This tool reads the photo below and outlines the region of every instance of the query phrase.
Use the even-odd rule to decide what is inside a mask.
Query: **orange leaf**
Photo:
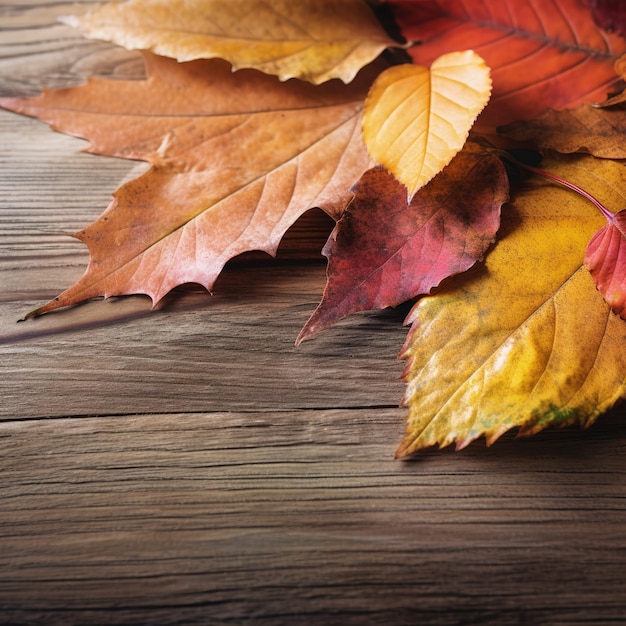
[[[86,273],[75,285],[32,314],[38,314],[98,296],[144,293],[157,301],[171,289],[185,282],[196,282],[210,289],[226,261],[247,250],[263,250],[273,255],[285,231],[305,211],[316,205],[337,219],[351,195],[350,188],[370,164],[360,132],[362,103],[367,86],[333,84],[317,87],[296,81],[281,84],[277,79],[248,69],[234,75],[226,62],[214,60],[180,64],[172,60],[147,54],[147,81],[90,80],[85,86],[48,92],[33,99],[0,99],[1,106],[48,121],[54,128],[90,139],[89,152],[149,161],[154,166],[142,176],[116,190],[113,202],[99,219],[76,236],[90,247],[90,261]]]
[[[361,0],[346,0],[327,2],[315,0],[279,0],[131,0],[125,3],[115,2],[97,6],[84,16],[65,18],[66,22],[81,29],[86,36],[111,41],[129,49],[147,50],[182,61],[220,57],[227,60],[237,69],[252,68],[277,76],[283,80],[295,77],[318,84],[336,77],[350,83],[361,67],[373,60],[387,47],[399,45],[388,36],[366,3]]]
[[[597,288],[615,313],[626,319],[626,210],[622,210],[613,216],[608,223],[595,234],[588,245],[585,257],[585,265],[592,274]]]
[[[604,100],[609,89],[616,81],[613,65],[616,59],[626,52],[626,41],[619,36],[602,31],[594,22],[589,8],[580,0],[482,0],[478,2],[460,2],[456,0],[389,0],[405,38],[419,43],[408,50],[416,63],[428,66],[435,58],[447,52],[471,48],[483,58],[492,71],[493,93],[491,101],[479,119],[482,125],[501,125],[520,119],[532,119],[549,108],[561,109]]]

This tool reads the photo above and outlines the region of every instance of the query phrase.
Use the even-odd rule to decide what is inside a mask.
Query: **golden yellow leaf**
[[[487,103],[491,92],[491,82],[489,69],[481,58],[472,51],[447,53],[434,61],[430,69],[410,64],[394,66],[384,71],[373,84],[365,102],[363,124],[364,138],[371,157],[382,165],[407,187],[410,198],[450,162],[461,149],[477,116]]]
[[[99,5],[83,16],[65,18],[66,22],[81,29],[87,37],[111,41],[126,48],[147,50],[182,61],[218,57],[229,61],[235,69],[254,68],[284,80],[295,77],[319,84],[335,77],[349,83],[361,67],[373,60],[387,47],[400,45],[389,38],[364,0],[299,0],[294,4],[293,0],[131,0],[126,3],[115,2]]]
[[[521,435],[533,434],[550,425],[589,424],[626,394],[626,323],[613,313],[596,289],[592,278],[582,264],[587,242],[605,221],[592,205],[575,193],[546,182],[540,182],[517,194],[510,206],[503,210],[501,236],[483,266],[460,276],[437,294],[420,300],[408,318],[413,324],[401,357],[407,358],[405,402],[409,409],[407,434],[397,453],[401,457],[428,446],[456,443],[459,449],[484,434],[489,445],[510,428],[519,427]],[[617,210],[626,203],[626,168],[618,162],[597,160],[587,155],[549,161],[542,167],[585,188],[607,206]]]

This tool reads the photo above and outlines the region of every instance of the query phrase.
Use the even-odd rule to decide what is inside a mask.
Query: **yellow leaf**
[[[373,60],[387,47],[400,45],[389,38],[374,15],[363,0],[299,0],[294,4],[293,0],[131,0],[126,3],[110,3],[98,6],[83,16],[65,18],[66,23],[79,28],[89,37],[111,41],[126,48],[147,50],[182,61],[218,57],[229,61],[235,69],[254,68],[284,80],[295,77],[317,84],[336,78],[350,82],[361,67]]]
[[[626,394],[626,323],[611,311],[582,263],[587,242],[605,220],[590,203],[575,193],[549,183],[541,182],[517,194],[509,208],[503,211],[501,236],[483,266],[458,278],[437,294],[420,300],[408,318],[413,324],[401,357],[408,359],[405,373],[407,384],[405,403],[409,408],[407,433],[397,453],[400,457],[432,445],[444,446],[456,442],[459,449],[484,434],[489,445],[507,430],[518,426],[520,435],[531,435],[550,425],[589,424]],[[549,161],[542,167],[581,186],[609,207],[621,208],[626,201],[626,169],[616,161],[601,161],[587,155]]]
[[[411,64],[394,66],[384,71],[371,87],[364,106],[363,135],[371,157],[382,165],[407,187],[410,200],[415,193],[445,167],[461,149],[477,116],[487,103],[491,92],[490,70],[473,50],[446,54],[434,61],[430,69]]]

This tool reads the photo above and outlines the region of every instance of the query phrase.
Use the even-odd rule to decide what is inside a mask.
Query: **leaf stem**
[[[602,213],[609,223],[615,224],[615,215],[610,211],[598,200],[588,192],[579,186],[564,179],[548,171],[540,169],[522,162],[517,159],[507,152],[502,152],[502,156],[510,161],[519,167],[557,183],[581,195],[589,201]]]

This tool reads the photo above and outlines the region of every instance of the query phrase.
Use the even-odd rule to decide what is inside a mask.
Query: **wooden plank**
[[[0,8],[0,16],[2,27],[0,41],[0,94],[15,96],[35,95],[44,87],[64,87],[82,82],[90,75],[109,76],[113,78],[140,77],[144,75],[143,64],[139,53],[125,50],[107,43],[83,38],[78,31],[60,22],[59,17],[66,15],[79,15],[87,10],[90,4],[97,4],[97,0],[81,0],[77,2],[19,0],[15,2],[3,2]]]
[[[6,329],[0,347],[0,393],[4,398],[0,419],[70,415],[131,414],[139,412],[242,410],[281,408],[320,408],[398,405],[404,389],[399,380],[403,366],[396,358],[406,332],[401,325],[403,313],[394,311],[358,315],[297,348],[293,344],[302,325],[315,307],[314,288],[322,289],[325,270],[320,266],[276,266],[235,268],[224,277],[224,287],[211,297],[199,291],[173,297],[172,305],[151,313],[147,300],[138,298],[93,303],[70,311],[16,324],[15,320],[27,309],[25,302],[0,304],[0,327]]]
[[[604,623],[623,617],[624,510],[623,423],[606,422],[584,436],[574,431],[545,433],[529,441],[506,438],[488,451],[479,445],[460,453],[425,453],[417,463],[394,463],[390,443],[399,433],[395,411],[326,410],[131,416],[15,422],[0,425],[0,456],[3,460],[0,535],[0,598],[5,617],[50,623],[262,623],[377,623],[386,617],[395,623],[484,624]]]

